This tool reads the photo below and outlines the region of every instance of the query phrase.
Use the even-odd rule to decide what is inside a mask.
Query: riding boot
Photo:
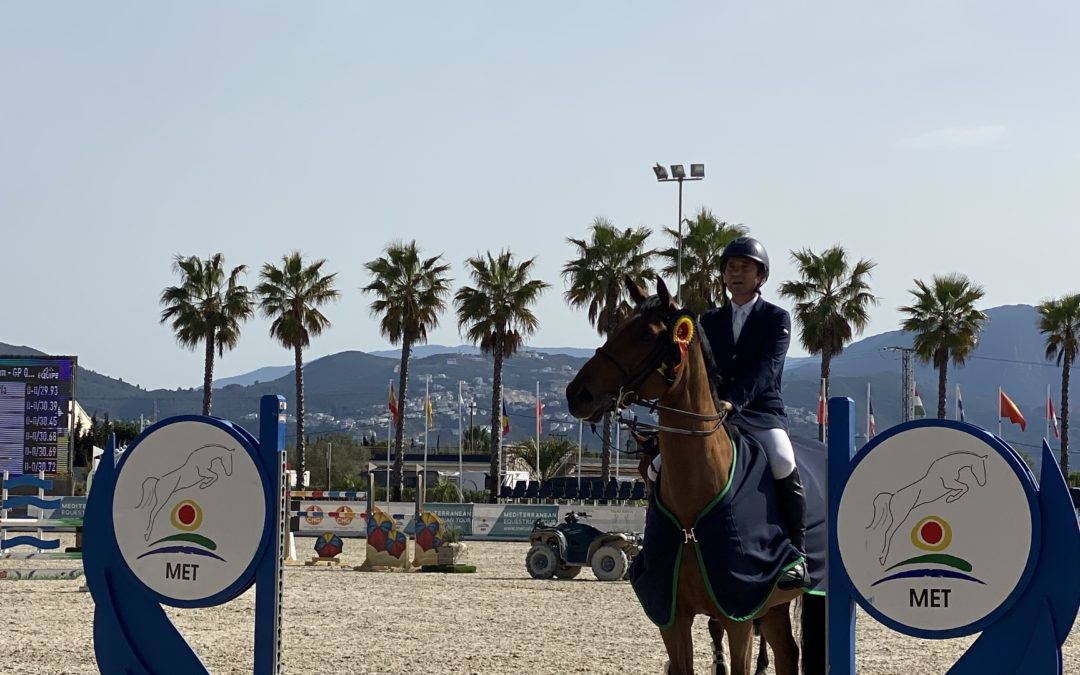
[[[805,564],[805,535],[806,527],[805,523],[806,511],[805,493],[797,468],[786,478],[775,481],[780,518],[792,544],[804,558],[804,562],[800,562],[782,575],[777,585],[782,590],[790,590],[808,587],[809,580]]]

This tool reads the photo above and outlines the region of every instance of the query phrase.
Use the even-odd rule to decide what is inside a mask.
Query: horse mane
[[[710,343],[701,327],[699,316],[694,316],[694,330],[699,337],[698,342],[699,342],[702,355],[708,375],[709,386],[715,407],[719,410],[720,406],[720,401],[718,393],[718,371],[714,355]]]

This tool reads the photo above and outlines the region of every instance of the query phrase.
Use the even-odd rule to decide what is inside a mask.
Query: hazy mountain
[[[444,354],[481,355],[480,349],[473,345],[446,346],[442,345],[425,344],[413,346],[413,356],[420,358]],[[591,348],[561,347],[525,347],[521,353],[534,352],[544,354],[559,354],[585,358],[591,356],[595,349]],[[400,349],[371,351],[372,355],[388,357],[400,360],[401,354]]]
[[[955,387],[961,385],[968,420],[997,432],[997,388],[1001,386],[1022,410],[1028,422],[1026,434],[1010,423],[1003,428],[1004,436],[1029,455],[1035,455],[1045,427],[1045,397],[1048,384],[1060,410],[1060,369],[1043,358],[1044,344],[1036,326],[1037,312],[1029,305],[1013,305],[986,310],[991,319],[981,337],[980,345],[964,367],[948,369],[948,415],[953,416]],[[399,352],[389,350],[376,353],[349,351],[320,358],[305,365],[306,410],[315,417],[309,425],[313,432],[349,421],[356,433],[384,437],[389,382],[398,387]],[[490,423],[492,361],[470,346],[425,345],[418,347],[410,368],[406,425],[408,435],[423,434],[421,404],[426,378],[430,376],[436,412],[432,442],[455,443],[458,380],[465,381],[465,402],[477,401],[473,419],[476,424]],[[901,416],[901,355],[885,348],[911,345],[911,336],[896,330],[853,342],[832,364],[831,395],[849,396],[856,401],[858,432],[865,435],[867,382],[873,394],[876,424],[879,430],[898,422]],[[536,348],[506,361],[504,380],[513,441],[534,434],[534,398],[538,381],[549,425],[565,417],[564,388],[594,348]],[[148,390],[79,367],[76,394],[84,409],[123,419],[157,418],[200,411],[202,387]],[[260,395],[279,392],[292,402],[295,388],[291,365],[265,368],[216,382],[213,414],[239,420],[256,412]],[[789,358],[784,378],[784,392],[794,433],[816,435],[814,416],[818,397],[819,360],[815,357]],[[928,414],[936,415],[937,374],[929,365],[916,362],[916,379]],[[41,355],[36,349],[0,344],[0,354]],[[567,420],[564,431],[575,436],[576,424]]]
[[[230,385],[240,385],[245,386],[261,382],[271,381],[292,373],[294,369],[294,365],[288,365],[284,366],[269,366],[260,368],[254,371],[235,376],[213,380],[213,389],[220,389]]]

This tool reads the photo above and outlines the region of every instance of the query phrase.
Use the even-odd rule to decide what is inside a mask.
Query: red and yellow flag
[[[388,401],[388,409],[391,413],[393,422],[397,424],[399,417],[399,410],[397,404],[394,388],[392,382],[390,385]]]
[[[999,388],[1000,408],[999,413],[999,417],[1007,417],[1011,422],[1020,426],[1022,431],[1026,431],[1026,420],[1014,402],[1006,395],[1004,391]]]

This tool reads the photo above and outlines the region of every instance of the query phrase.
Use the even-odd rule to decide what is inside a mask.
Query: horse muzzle
[[[591,423],[595,423],[601,420],[606,412],[612,409],[615,403],[615,397],[609,394],[598,394],[590,390],[591,389],[576,378],[567,385],[566,395],[568,410],[574,417]]]

